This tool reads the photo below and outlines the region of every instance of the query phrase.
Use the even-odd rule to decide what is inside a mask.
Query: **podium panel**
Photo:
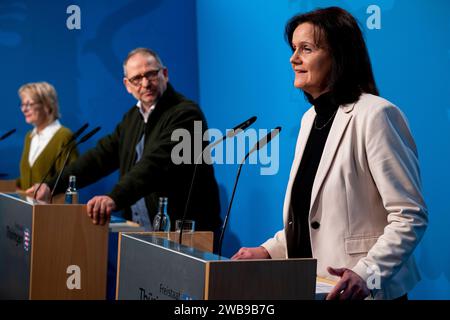
[[[31,252],[30,248],[32,225],[32,208],[28,203],[0,194],[0,299],[29,299],[29,290],[31,263]]]
[[[85,205],[50,205],[28,200],[25,196],[14,194],[0,194],[0,272],[0,299],[105,299],[106,291],[106,272],[108,229],[108,225],[102,226],[94,225],[86,214]]]
[[[264,260],[210,261],[207,265],[208,282],[205,288],[205,300],[213,299],[230,300],[236,299],[243,300],[250,300],[254,299],[263,300],[308,300],[315,299],[316,271],[316,260],[310,259],[262,259]]]
[[[130,234],[122,233],[119,242],[118,275],[116,298],[122,300],[175,300],[248,299],[314,299],[315,295],[316,273],[316,259],[260,260],[232,260],[161,238],[150,235],[140,234]]]

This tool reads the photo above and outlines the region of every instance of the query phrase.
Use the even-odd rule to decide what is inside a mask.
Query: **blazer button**
[[[315,221],[311,223],[311,227],[314,229],[318,229],[320,227],[320,223],[317,221]]]

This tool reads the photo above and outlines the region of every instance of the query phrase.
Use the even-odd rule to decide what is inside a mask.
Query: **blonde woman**
[[[72,136],[72,132],[67,128],[62,126],[59,120],[60,116],[57,95],[55,88],[50,84],[46,82],[37,82],[23,85],[18,91],[19,96],[21,100],[20,108],[23,113],[25,118],[25,122],[33,126],[33,129],[26,134],[22,156],[20,164],[20,176],[17,180],[17,188],[24,190],[29,188],[35,183],[39,183],[44,177],[48,170],[51,170],[49,176],[56,175],[61,168],[64,161],[65,155],[59,158],[53,166],[56,157]],[[78,157],[78,151],[74,150],[71,154],[68,162],[70,163]]]

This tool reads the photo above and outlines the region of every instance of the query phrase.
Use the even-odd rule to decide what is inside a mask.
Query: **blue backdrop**
[[[0,118],[0,135],[13,127],[19,132],[0,143],[0,171],[16,177],[24,135],[31,128],[25,124],[18,106],[17,90],[23,83],[44,80],[54,84],[59,94],[63,124],[75,130],[85,122],[102,126],[101,134],[110,133],[125,111],[135,102],[122,86],[122,61],[128,51],[137,46],[151,47],[158,52],[169,69],[170,80],[180,92],[200,103],[207,117],[209,126],[222,131],[253,115],[259,116],[255,128],[271,129],[278,125],[284,127],[279,139],[280,156],[278,174],[267,176],[260,175],[260,165],[246,165],[243,170],[224,242],[224,255],[231,255],[241,246],[256,246],[282,227],[282,206],[301,116],[309,106],[293,84],[293,76],[289,62],[291,52],[283,37],[284,24],[294,14],[319,7],[338,5],[348,10],[359,20],[364,31],[381,95],[398,105],[407,116],[419,150],[424,193],[429,208],[430,224],[424,238],[415,253],[423,279],[411,294],[412,299],[450,299],[450,220],[449,216],[450,146],[450,45],[448,39],[450,32],[450,2],[445,0],[361,0],[357,1],[255,0],[168,0],[64,1],[0,0],[0,58],[2,69],[0,99],[4,116]],[[231,164],[215,165],[217,179],[221,187],[222,211],[226,210],[237,167]],[[108,192],[117,178],[115,174],[82,191],[81,198],[85,202],[93,195]],[[80,29],[68,30],[66,23],[71,14],[65,10],[74,3],[81,9]],[[381,12],[379,29],[369,29],[366,22],[373,15],[366,10],[374,4]],[[94,145],[93,140],[81,149]]]

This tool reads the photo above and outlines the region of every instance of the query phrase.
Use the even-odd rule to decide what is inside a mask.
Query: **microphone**
[[[237,185],[240,175],[242,167],[246,159],[255,151],[259,150],[271,141],[275,137],[279,134],[281,130],[281,126],[278,126],[265,136],[256,143],[250,151],[249,151],[241,162],[238,171],[235,181],[229,205],[225,216],[224,221],[219,239],[218,247],[219,247],[218,251],[218,255],[221,256],[222,246],[224,235],[226,229],[229,216],[234,198]]]
[[[72,151],[73,151],[75,147],[83,143],[88,140],[100,130],[101,128],[102,127],[98,126],[86,134],[75,144],[71,146],[63,163],[62,169],[60,171],[58,175],[52,190],[51,192],[50,203],[52,202],[53,196],[59,181],[66,166],[68,160]]]
[[[64,148],[74,141],[86,130],[89,125],[90,124],[86,123],[76,131],[68,141],[64,144],[62,148]]]
[[[58,154],[51,165],[36,189],[33,194],[33,199],[36,199],[36,196],[38,191],[52,170],[54,166],[59,159],[60,158],[67,147],[67,146],[77,139],[86,129],[89,125],[90,124],[86,123],[76,131],[72,136],[61,148]]]
[[[79,145],[79,144],[83,143],[89,139],[98,132],[101,128],[100,126],[99,126],[95,128],[81,138],[80,141],[77,142],[75,146]]]
[[[0,137],[0,141],[4,140],[5,139],[11,135],[15,132],[16,132],[16,129],[15,128],[7,132],[1,136]],[[8,176],[8,174],[4,173],[0,173],[0,178],[4,178]]]
[[[182,235],[185,222],[192,192],[196,175],[197,170],[197,166],[205,151],[210,150],[217,145],[227,139],[235,136],[246,129],[250,126],[257,120],[257,116],[252,116],[252,117],[241,123],[236,126],[227,132],[223,137],[208,145],[200,154],[197,158],[194,164],[194,168],[190,186],[183,214],[181,222],[179,240],[179,244],[182,244]]]
[[[229,138],[231,138],[243,131],[251,125],[258,119],[255,115],[247,120],[236,126],[227,132],[225,136],[211,144],[206,147],[205,150],[208,149],[206,148],[211,149],[220,143]]]
[[[5,139],[17,131],[16,130],[15,128],[7,132],[0,137],[0,141],[4,140]]]

